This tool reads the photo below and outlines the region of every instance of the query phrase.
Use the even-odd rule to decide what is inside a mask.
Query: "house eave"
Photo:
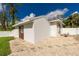
[[[19,22],[19,23],[12,26],[12,27],[16,27],[22,25],[32,22],[34,22],[32,21],[38,19],[46,16],[43,15],[41,16],[35,17],[27,19],[24,21],[23,22]]]
[[[29,20],[25,20],[27,21],[19,22],[19,23],[12,26],[13,27],[15,27],[23,25],[26,23],[26,24],[32,21]]]
[[[50,23],[55,22],[59,22],[59,23],[64,25],[65,24],[61,21],[63,20],[56,19],[58,20],[49,21]]]

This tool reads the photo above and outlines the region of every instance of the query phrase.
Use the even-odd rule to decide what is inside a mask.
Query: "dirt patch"
[[[44,56],[49,55],[47,56],[52,55],[54,56],[59,55],[57,56],[63,55],[61,56],[66,55],[66,56],[71,55],[79,55],[79,42],[78,41],[73,38],[75,37],[57,37],[55,38],[49,38],[39,42],[40,43],[38,43],[34,45],[19,39],[17,39],[10,41],[10,44],[12,52],[10,55],[11,56],[27,56],[25,55],[33,56],[37,55],[40,56]]]

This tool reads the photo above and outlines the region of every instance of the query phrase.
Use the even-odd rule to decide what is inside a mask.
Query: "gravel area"
[[[10,41],[10,45],[12,53],[8,56],[79,56],[79,42],[75,39],[73,38],[75,37],[55,37],[57,38],[53,37],[55,38],[51,37],[47,39],[46,39],[35,44],[31,44],[27,42],[23,41],[25,40],[17,39]]]

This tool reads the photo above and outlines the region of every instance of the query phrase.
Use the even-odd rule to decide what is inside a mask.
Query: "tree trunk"
[[[3,15],[1,16],[3,16],[2,21],[3,30],[7,30],[6,26],[5,22],[6,24],[5,15],[4,5],[2,4],[3,11]]]
[[[12,25],[16,24],[15,23],[15,18],[13,14],[12,19]]]
[[[10,5],[10,12],[12,19],[12,25],[16,24],[15,23],[15,15],[14,4],[12,2]]]

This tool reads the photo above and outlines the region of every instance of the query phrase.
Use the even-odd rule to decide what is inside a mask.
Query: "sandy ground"
[[[57,37],[55,38],[49,38],[39,42],[40,43],[38,43],[34,45],[19,39],[17,39],[10,41],[10,45],[12,53],[8,56],[28,56],[26,55],[33,56],[74,56],[72,55],[77,56],[79,55],[79,41],[75,39],[73,38],[75,37]]]

